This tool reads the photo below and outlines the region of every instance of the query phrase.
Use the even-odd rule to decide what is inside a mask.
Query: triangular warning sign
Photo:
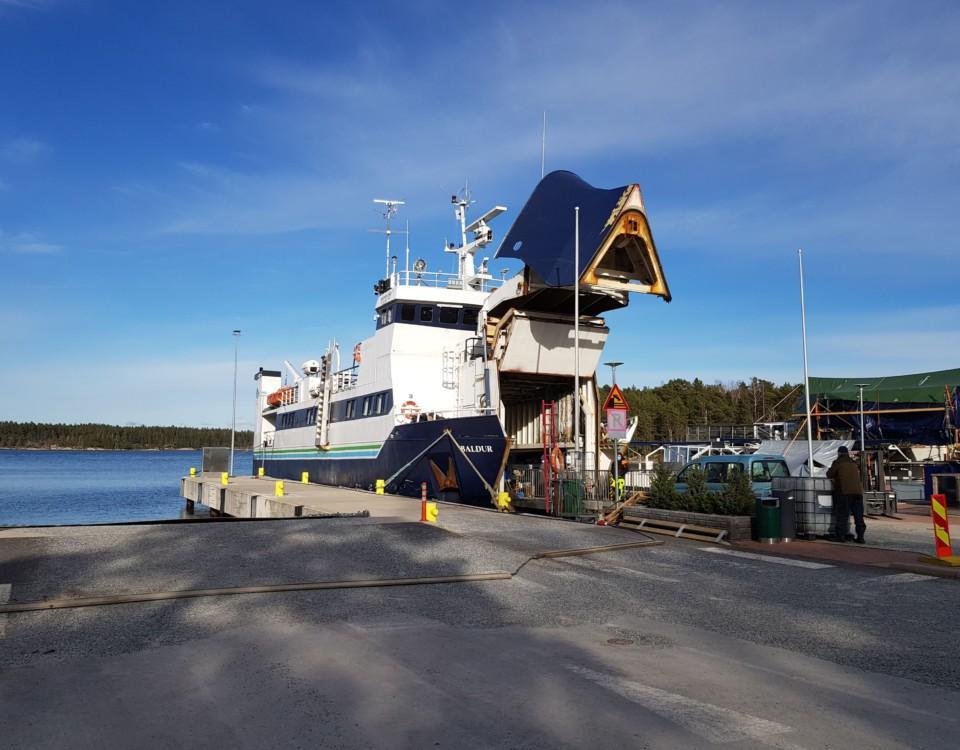
[[[618,385],[614,384],[607,397],[602,408],[606,410],[610,409],[628,411],[628,406],[623,394]]]

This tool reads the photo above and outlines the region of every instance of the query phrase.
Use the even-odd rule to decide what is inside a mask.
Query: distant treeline
[[[102,424],[53,424],[25,422],[0,421],[0,448],[41,449],[51,448],[124,450],[129,449],[197,449],[208,446],[230,446],[230,429],[166,426],[122,426]],[[248,450],[252,445],[252,431],[236,431],[236,447]]]
[[[720,383],[708,385],[699,380],[674,379],[655,387],[621,387],[630,408],[630,416],[637,416],[639,420],[634,440],[685,440],[687,426],[700,425],[744,425],[767,421],[771,422],[788,419],[796,410],[796,403],[803,393],[793,384],[777,385],[769,381],[753,378],[750,382]],[[601,390],[601,399],[605,399],[610,388],[605,386]]]

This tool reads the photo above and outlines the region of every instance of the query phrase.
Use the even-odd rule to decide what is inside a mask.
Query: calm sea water
[[[175,519],[180,517],[186,503],[179,497],[179,478],[188,473],[191,466],[200,467],[200,451],[18,451],[0,450],[0,526],[45,524],[79,524],[147,520]],[[252,455],[248,450],[235,453],[235,473],[242,475],[252,472]]]

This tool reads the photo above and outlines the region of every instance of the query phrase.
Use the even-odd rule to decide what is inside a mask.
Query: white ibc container
[[[774,477],[772,485],[772,494],[781,499],[792,497],[794,501],[797,536],[810,538],[831,534],[833,527],[832,481],[823,477]]]

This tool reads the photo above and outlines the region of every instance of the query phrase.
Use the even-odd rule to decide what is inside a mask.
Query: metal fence
[[[507,489],[516,507],[543,510],[554,515],[568,517],[595,516],[612,508],[615,503],[614,475],[612,471],[591,469],[583,471],[569,469],[554,473],[548,498],[545,486],[542,465],[514,465],[507,478]],[[652,472],[633,470],[620,477],[620,499],[623,500],[635,491],[649,488]]]

